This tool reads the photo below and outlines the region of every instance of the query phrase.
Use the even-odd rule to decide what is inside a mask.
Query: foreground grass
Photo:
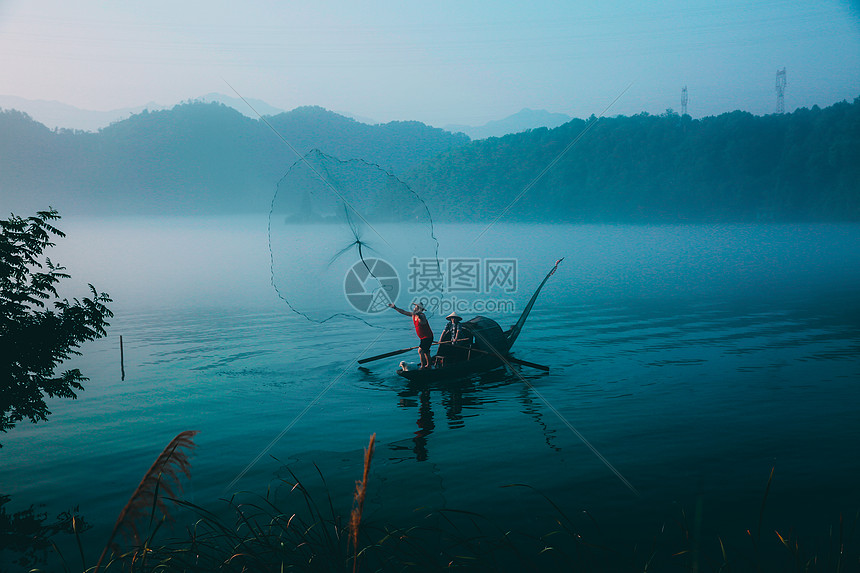
[[[811,553],[790,533],[772,531],[744,533],[735,541],[697,536],[683,512],[678,521],[661,527],[644,543],[630,545],[619,539],[605,539],[588,517],[574,521],[559,513],[555,528],[537,534],[517,530],[470,512],[451,510],[431,510],[419,516],[416,524],[401,528],[365,522],[357,535],[358,543],[354,545],[348,517],[336,514],[328,498],[318,505],[299,481],[285,482],[294,498],[287,512],[265,495],[244,494],[225,501],[227,517],[186,502],[177,502],[197,518],[185,536],[157,544],[155,535],[124,553],[117,553],[102,571],[119,572],[372,571],[435,571],[445,569],[476,571],[779,571],[860,571],[856,542],[849,543],[846,522],[834,528],[831,547],[825,552]]]
[[[188,473],[187,451],[193,447],[193,433],[182,433],[162,452],[121,514],[97,564],[88,564],[81,548],[78,561],[59,555],[57,570],[92,573],[104,572],[155,573],[322,571],[435,571],[445,569],[476,571],[674,571],[837,572],[860,571],[857,532],[858,514],[842,519],[829,530],[825,545],[807,545],[791,531],[766,530],[763,525],[772,473],[766,485],[757,521],[748,529],[727,537],[702,533],[701,512],[695,507],[691,515],[682,510],[675,521],[648,532],[635,531],[636,543],[604,532],[587,511],[568,516],[549,499],[538,495],[555,516],[554,522],[539,532],[523,530],[521,524],[498,523],[471,512],[441,509],[403,515],[410,525],[392,526],[362,519],[374,444],[374,436],[365,451],[362,479],[356,482],[352,512],[338,512],[320,471],[323,494],[313,495],[294,473],[264,495],[239,493],[212,510],[175,498],[180,474]],[[182,513],[182,523],[192,523],[181,535],[174,531],[169,540],[165,525],[171,511]],[[79,549],[82,545],[80,532],[73,528]]]

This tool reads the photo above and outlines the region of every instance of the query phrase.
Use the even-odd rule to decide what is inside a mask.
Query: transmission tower
[[[775,88],[777,96],[776,114],[784,114],[784,94],[787,83],[786,76],[786,69],[785,68],[777,71],[776,76]]]
[[[687,115],[687,111],[688,95],[687,86],[684,86],[682,90],[681,101],[681,108],[682,112],[681,113],[682,116]]]

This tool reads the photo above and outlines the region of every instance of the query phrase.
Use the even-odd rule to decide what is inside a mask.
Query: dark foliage
[[[51,235],[63,237],[63,233],[50,223],[60,216],[52,209],[24,219],[13,215],[7,220],[0,220],[0,431],[5,432],[27,417],[34,423],[46,420],[49,413],[44,396],[76,398],[76,391],[84,390],[81,382],[87,380],[78,369],[67,370],[58,376],[54,372],[62,362],[75,354],[82,343],[105,336],[111,311],[104,305],[112,300],[89,285],[93,297],[70,301],[60,298],[56,287],[61,280],[69,277],[62,266],[57,265],[44,255],[45,248],[54,246]]]
[[[668,111],[661,116],[643,115],[572,121],[553,130],[541,129],[477,142],[452,150],[406,174],[407,182],[433,206],[434,212],[458,220],[496,217],[525,190],[529,188],[507,215],[508,219],[587,222],[860,221],[860,97],[851,104],[842,102],[825,109],[800,109],[791,114],[759,116],[739,111],[697,120]],[[597,123],[529,189],[530,185],[591,122]]]

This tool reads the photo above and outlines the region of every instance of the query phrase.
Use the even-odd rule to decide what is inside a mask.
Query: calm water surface
[[[265,220],[64,221],[67,235],[54,254],[78,281],[91,282],[114,297],[116,314],[108,338],[90,343],[71,364],[91,378],[78,400],[52,401],[49,422],[21,425],[1,437],[0,492],[12,496],[12,511],[40,502],[51,515],[77,505],[94,528],[88,535],[96,555],[118,513],[157,454],[180,430],[200,430],[186,498],[203,506],[239,490],[263,491],[290,470],[314,484],[318,465],[337,504],[348,512],[351,491],[361,472],[362,449],[374,432],[378,443],[371,476],[370,519],[404,524],[418,507],[472,510],[511,527],[549,530],[557,511],[544,496],[570,517],[587,510],[605,535],[632,543],[651,537],[686,514],[699,516],[706,531],[741,542],[745,530],[756,527],[770,471],[775,471],[766,512],[768,530],[793,530],[809,539],[825,538],[830,525],[860,509],[860,456],[860,227],[850,225],[693,227],[579,226],[499,226],[473,256],[510,256],[520,260],[517,299],[520,309],[555,258],[567,257],[544,291],[514,349],[517,357],[552,366],[551,373],[500,371],[442,387],[414,387],[393,374],[398,362],[409,354],[356,367],[354,359],[414,344],[409,322],[392,314],[393,330],[373,329],[351,320],[315,325],[292,313],[270,286]],[[469,249],[444,237],[476,235],[480,228],[442,227],[443,256],[465,255]],[[120,381],[119,334],[124,340],[126,379]],[[506,328],[517,316],[492,316]]]

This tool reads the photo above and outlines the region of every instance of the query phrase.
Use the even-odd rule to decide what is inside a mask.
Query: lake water
[[[393,373],[401,359],[415,361],[413,352],[357,367],[355,359],[416,344],[410,320],[392,312],[376,319],[388,328],[373,328],[352,319],[313,324],[292,311],[272,286],[265,218],[199,219],[61,220],[66,235],[50,255],[72,273],[69,296],[86,295],[79,287],[89,281],[113,296],[115,315],[107,338],[89,343],[70,364],[91,378],[77,400],[52,400],[50,420],[36,425],[24,423],[0,437],[0,493],[12,496],[10,511],[41,503],[51,516],[76,505],[94,528],[85,534],[89,559],[94,561],[118,513],[161,449],[181,430],[199,430],[185,498],[208,507],[237,490],[264,491],[289,469],[314,484],[318,465],[337,506],[347,513],[369,435],[377,437],[366,520],[408,524],[418,507],[472,510],[503,527],[538,533],[550,531],[560,511],[578,523],[586,540],[613,545],[647,560],[649,550],[687,517],[706,552],[719,555],[718,538],[736,553],[748,549],[747,529],[757,530],[770,472],[774,470],[763,519],[764,539],[791,532],[810,553],[826,551],[842,514],[850,524],[860,506],[860,359],[860,225],[617,226],[498,225],[472,245],[481,226],[439,226],[440,256],[516,259],[518,287],[506,295],[518,305],[514,314],[486,314],[507,328],[556,259],[566,257],[545,288],[514,349],[515,356],[552,367],[548,374],[525,368],[516,373],[501,371],[447,385],[415,388]],[[342,286],[308,282],[321,301]],[[125,380],[120,379],[119,335],[124,340]],[[445,321],[436,315],[430,319],[438,335]]]

